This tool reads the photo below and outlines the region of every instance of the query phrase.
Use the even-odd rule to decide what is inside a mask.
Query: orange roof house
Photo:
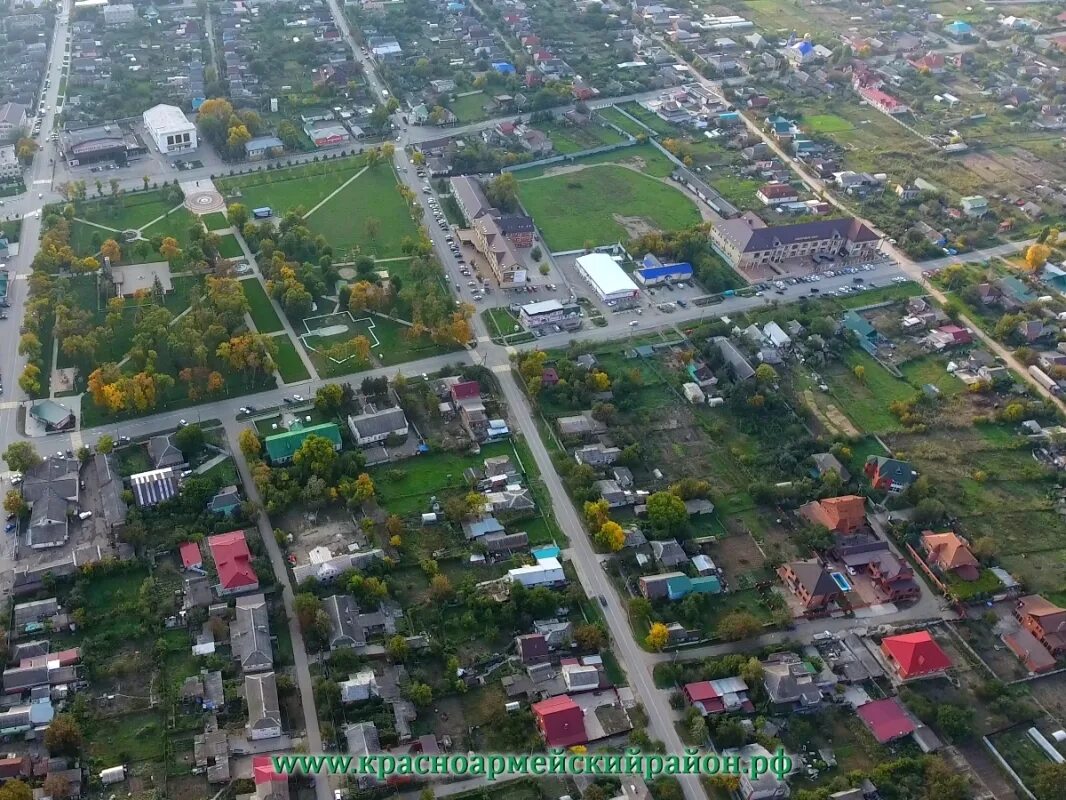
[[[973,554],[966,539],[951,531],[939,533],[924,531],[921,538],[922,546],[927,555],[927,561],[944,573],[953,573],[964,581],[976,581],[979,576],[979,562]]]
[[[866,519],[864,498],[854,495],[849,495],[807,503],[799,509],[800,515],[812,523],[823,526],[835,533],[852,533],[864,526]]]
[[[1029,595],[1019,599],[1013,613],[1020,623],[1028,630],[1054,655],[1058,656],[1066,653],[1066,610],[1038,595]]]
[[[926,630],[883,638],[880,648],[886,659],[900,679],[905,680],[933,676],[943,672],[952,666],[951,660]]]

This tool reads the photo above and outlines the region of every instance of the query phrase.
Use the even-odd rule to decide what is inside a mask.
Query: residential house
[[[77,508],[80,486],[80,464],[77,459],[56,456],[47,458],[24,474],[21,489],[23,500],[30,506],[30,517],[27,529],[27,538],[29,546],[34,549],[44,549],[63,545],[69,539],[69,526],[68,515]]]
[[[817,708],[822,702],[822,689],[817,682],[815,670],[795,653],[775,653],[761,663],[763,668],[763,680],[771,703],[780,706],[791,706],[793,711],[801,712]]]
[[[134,474],[129,477],[130,488],[133,493],[135,502],[139,508],[153,507],[176,497],[179,493],[184,479],[183,472],[173,466]]]
[[[485,411],[485,405],[481,395],[481,387],[477,381],[462,381],[451,385],[450,390],[452,404],[458,413],[463,426],[476,441],[483,441],[487,437],[489,421]]]
[[[757,190],[756,196],[765,206],[773,206],[798,201],[799,196],[795,188],[786,183],[770,183],[764,185]]]
[[[560,435],[569,437],[582,438],[590,438],[605,433],[607,429],[607,425],[593,416],[591,410],[586,410],[577,415],[560,417],[556,419],[555,423]]]
[[[569,646],[572,640],[573,626],[569,620],[549,619],[545,620],[535,620],[533,624],[535,632],[543,635],[550,649],[554,649]]]
[[[987,214],[990,210],[988,200],[982,196],[965,196],[960,199],[960,204],[963,214],[971,218],[980,218]]]
[[[813,475],[819,478],[823,478],[830,473],[836,473],[843,483],[847,483],[851,477],[850,473],[839,460],[836,456],[829,452],[812,454],[811,458],[814,464]]]
[[[945,575],[952,574],[965,581],[976,581],[980,575],[980,564],[973,554],[966,539],[952,531],[937,533],[930,531],[923,531],[921,538],[921,543],[927,557],[928,562]]]
[[[1039,641],[1055,656],[1066,654],[1066,610],[1038,595],[1028,595],[1019,599],[1013,611],[1014,617]]]
[[[215,588],[217,593],[222,596],[244,592],[255,591],[259,586],[258,578],[251,563],[252,560],[243,529],[209,537],[207,541],[220,582]]]
[[[840,600],[843,595],[840,588],[818,560],[811,560],[787,562],[778,568],[777,573],[788,589],[800,602],[806,615],[811,615],[825,612],[828,606]]]
[[[839,534],[851,534],[866,526],[865,498],[855,495],[847,495],[808,503],[800,507],[799,515],[811,523],[823,526],[831,532]]]
[[[148,453],[154,468],[159,469],[170,467],[179,467],[185,465],[187,460],[181,450],[173,442],[170,434],[153,436],[148,443]]]
[[[230,644],[234,658],[244,673],[258,672],[273,669],[273,661],[269,616],[264,593],[238,597],[235,612],[235,618],[230,631]]]
[[[897,678],[903,681],[941,675],[952,666],[951,660],[926,630],[886,637],[881,641],[881,653]]]
[[[603,468],[613,465],[621,456],[622,450],[617,447],[608,447],[600,443],[586,445],[577,449],[574,454],[575,460],[578,464],[585,464],[597,468]]]
[[[865,464],[864,473],[870,480],[872,488],[891,494],[897,494],[906,490],[917,479],[918,474],[908,462],[886,457],[872,455],[868,457]]]
[[[263,672],[255,674],[246,674],[244,682],[245,699],[248,709],[248,721],[246,727],[246,734],[250,740],[255,741],[280,737],[282,733],[281,719],[275,672]]]
[[[207,510],[213,513],[231,516],[240,508],[242,502],[239,491],[235,485],[229,485],[219,489],[207,504]]]
[[[753,713],[755,709],[748,696],[749,688],[744,680],[738,676],[720,679],[688,683],[683,688],[684,698],[704,716],[732,712]]]
[[[688,557],[681,546],[676,539],[670,539],[666,540],[653,540],[651,543],[652,553],[656,561],[663,567],[675,567],[681,564],[687,563]]]
[[[557,747],[565,748],[588,743],[588,738],[584,723],[584,711],[569,695],[561,695],[533,704],[531,708],[538,728],[548,747],[552,748]]]
[[[361,447],[366,447],[384,441],[390,437],[406,437],[410,431],[408,421],[402,408],[394,407],[348,417],[348,426],[357,444]]]
[[[341,691],[341,702],[345,704],[366,701],[375,696],[379,696],[379,692],[374,671],[369,668],[350,676],[346,681],[339,683]]]

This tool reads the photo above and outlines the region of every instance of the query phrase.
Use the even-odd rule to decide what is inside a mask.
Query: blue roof
[[[508,62],[494,62],[491,67],[499,73],[506,74],[511,74],[516,72],[516,69],[514,65]]]
[[[647,280],[657,279],[669,275],[691,276],[693,272],[692,264],[685,262],[680,263],[668,264],[656,267],[646,267],[637,270],[638,274]]]
[[[668,596],[672,599],[678,599],[688,594],[691,589],[691,579],[685,575],[679,575],[669,578],[667,582]]]
[[[559,547],[554,545],[546,545],[531,550],[531,554],[535,560],[540,560],[550,558],[556,558],[560,555],[561,551]]]
[[[947,26],[948,29],[956,33],[968,33],[972,32],[972,26],[968,23],[964,21],[958,21],[958,20],[951,23]]]
[[[721,583],[719,577],[715,575],[705,576],[690,579],[691,591],[694,593],[709,593],[716,594],[722,592]]]
[[[801,41],[792,46],[793,49],[805,55],[806,55],[814,51],[814,47],[809,41]]]

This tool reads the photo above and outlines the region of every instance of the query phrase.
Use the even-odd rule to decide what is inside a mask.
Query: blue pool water
[[[851,585],[842,573],[838,572],[834,572],[830,574],[834,581],[843,592],[851,591],[852,587]]]

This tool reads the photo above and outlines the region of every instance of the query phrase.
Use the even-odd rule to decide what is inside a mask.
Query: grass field
[[[889,410],[889,404],[895,400],[904,400],[914,395],[915,389],[905,382],[894,377],[863,351],[852,349],[846,355],[844,365],[836,364],[822,371],[823,377],[830,388],[830,394],[836,406],[844,412],[860,430],[869,433],[883,433],[901,430],[900,422]],[[859,380],[854,373],[855,366],[862,366],[864,370],[863,381]]]
[[[488,115],[483,107],[488,102],[489,98],[483,91],[458,97],[448,105],[449,110],[457,116],[459,123],[468,123],[487,119]]]
[[[637,103],[631,101],[619,106],[627,113],[642,122],[658,134],[665,136],[670,136],[676,134],[677,130],[670,124],[652,112],[644,108]]]
[[[257,172],[245,175],[220,179],[215,182],[219,190],[229,200],[239,199],[249,209],[269,205],[279,217],[292,208],[301,207],[306,211],[324,199],[364,166],[364,159],[360,156],[332,159],[285,169]]]
[[[270,333],[282,330],[283,325],[269,298],[263,285],[258,278],[252,278],[241,281],[241,285],[250,307],[250,313],[257,330],[261,333]]]
[[[632,226],[629,230],[619,218],[631,218],[637,227],[648,227],[666,230],[683,228],[698,223],[700,218],[697,208],[686,196],[676,189],[648,176],[617,165],[604,165],[578,172],[519,182],[519,192],[522,203],[536,221],[549,247],[556,251],[580,248],[589,239],[598,245],[627,240],[635,234]]]
[[[224,258],[231,259],[239,258],[243,256],[243,252],[238,241],[234,235],[226,235],[221,237],[219,245],[219,255]]]
[[[229,227],[229,223],[225,215],[221,213],[213,213],[200,216],[201,220],[208,231],[218,230]]]
[[[629,164],[654,177],[668,177],[674,172],[674,165],[659,151],[651,144],[645,143],[576,159],[567,163],[571,165],[589,166],[599,164]],[[559,163],[515,171],[516,178],[521,181],[540,176],[560,168]]]
[[[278,370],[284,382],[289,383],[309,379],[310,375],[290,337],[286,334],[273,338],[278,347],[278,354],[277,358]]]
[[[385,318],[373,317],[373,336],[367,332],[365,323],[357,318],[347,333],[326,337],[309,337],[305,348],[321,377],[335,377],[350,374],[376,366],[391,366],[418,359],[455,351],[459,347],[439,345],[424,336],[412,341],[407,335],[409,328]],[[373,365],[367,365],[351,359],[339,364],[310,347],[332,346],[359,335],[365,335],[371,341]]]
[[[601,146],[625,141],[624,137],[612,129],[607,127],[595,124],[580,127],[564,124],[553,123],[538,126],[552,141],[555,152],[561,154],[567,154]]]
[[[121,195],[119,205],[115,207],[110,206],[105,200],[96,201],[91,199],[80,205],[76,217],[118,230],[139,229],[171,209],[175,204],[165,200],[162,191],[154,191],[132,193]],[[108,191],[105,183],[104,192]]]
[[[829,134],[852,129],[854,126],[851,122],[834,114],[823,114],[806,117],[802,120],[804,125],[811,133],[820,133]]]
[[[646,134],[647,132],[642,126],[634,122],[622,113],[615,106],[608,106],[597,111],[598,115],[612,123],[633,136],[637,136],[641,134]]]
[[[762,207],[762,203],[756,200],[755,193],[764,182],[731,176],[712,177],[709,182],[728,201],[741,208],[747,208]]]
[[[402,465],[403,476],[398,480],[387,480],[382,474],[391,468],[389,464],[377,469],[371,469],[382,505],[393,513],[405,515],[424,509],[428,497],[448,489],[457,489],[467,486],[462,473],[466,468],[480,464],[486,458],[499,455],[514,455],[510,442],[496,442],[482,446],[480,454],[476,457],[450,452],[431,452],[406,461]]]
[[[415,236],[417,230],[406,203],[398,191],[396,178],[390,164],[381,163],[368,170],[307,219],[309,229],[324,236],[337,252],[357,246],[361,252],[379,258],[401,257],[401,240],[406,236]],[[371,220],[376,220],[376,230],[372,230]]]

